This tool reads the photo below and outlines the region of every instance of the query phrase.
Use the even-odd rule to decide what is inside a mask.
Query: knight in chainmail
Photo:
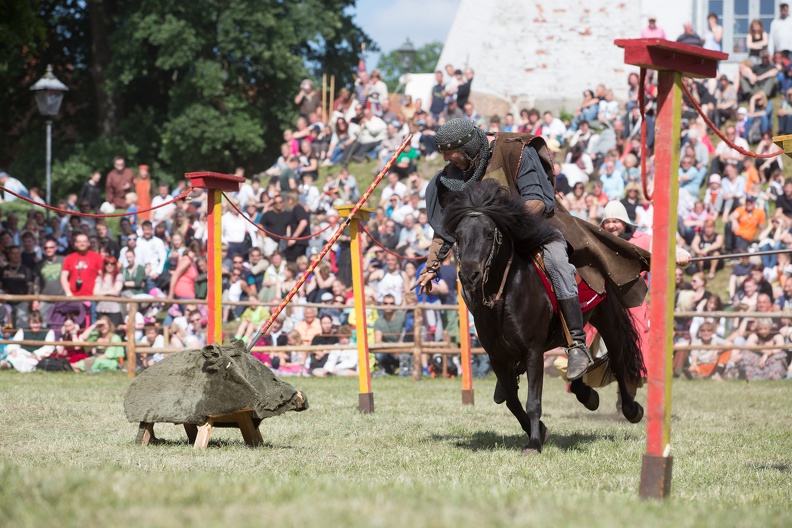
[[[426,190],[427,213],[435,234],[429,254],[429,259],[418,281],[422,288],[429,289],[443,260],[454,243],[454,238],[443,231],[443,204],[448,193],[461,190],[472,182],[491,177],[504,177],[506,173],[496,170],[495,165],[516,167],[516,177],[513,185],[520,196],[527,211],[543,214],[548,219],[554,214],[555,202],[554,181],[546,159],[543,163],[534,145],[544,145],[540,138],[517,134],[500,134],[495,139],[464,119],[451,119],[436,132],[436,144],[448,163],[431,181]],[[569,262],[566,243],[555,241],[543,246],[543,256],[548,276],[557,295],[559,308],[568,328],[573,345],[567,349],[568,361],[567,377],[570,381],[581,378],[592,362],[585,340],[583,317],[578,299],[575,267]],[[505,401],[504,391],[497,384],[495,395],[496,404]]]

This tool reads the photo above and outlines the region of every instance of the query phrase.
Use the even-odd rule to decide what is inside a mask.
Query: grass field
[[[544,417],[551,436],[542,456],[522,457],[521,449],[526,439],[507,409],[490,401],[494,380],[476,381],[476,407],[461,406],[458,380],[375,379],[375,415],[358,414],[356,379],[292,379],[309,397],[312,409],[267,420],[260,426],[267,446],[253,450],[245,446],[237,430],[216,430],[209,449],[198,452],[189,447],[181,427],[158,425],[157,434],[167,442],[145,448],[133,444],[137,426],[126,421],[121,407],[128,381],[122,374],[92,375],[2,374],[0,380],[0,523],[4,526],[176,526],[200,523],[204,526],[606,526],[791,526],[792,489],[792,383],[675,382],[672,440],[675,467],[670,501],[643,503],[637,497],[641,458],[645,445],[645,423],[635,426],[615,417],[613,390],[602,391],[602,407],[595,414],[584,410],[556,379],[546,379]]]

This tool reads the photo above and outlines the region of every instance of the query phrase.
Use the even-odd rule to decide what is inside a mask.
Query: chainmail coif
[[[468,183],[480,180],[484,173],[490,158],[490,150],[485,132],[463,118],[455,118],[445,123],[437,132],[435,136],[438,149],[442,152],[458,149],[465,154],[470,162],[470,169],[464,171],[449,163],[440,177],[441,182],[450,190],[457,191],[463,190]]]

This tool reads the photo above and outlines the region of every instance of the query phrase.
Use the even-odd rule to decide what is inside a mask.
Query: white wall
[[[612,43],[617,38],[637,38],[646,23],[646,14],[655,14],[671,41],[682,33],[682,24],[693,20],[693,0],[462,0],[438,64],[439,70],[448,62],[459,68],[472,67],[476,73],[472,91],[492,95],[507,101],[513,111],[533,106],[545,109],[573,111],[582,99],[582,90],[603,83],[614,90],[618,99],[625,99],[627,73],[636,70],[623,64],[623,51]]]

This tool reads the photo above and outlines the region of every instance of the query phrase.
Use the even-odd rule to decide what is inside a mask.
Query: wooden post
[[[673,337],[673,311],[678,183],[680,146],[681,96],[681,76],[700,77],[715,77],[717,73],[717,62],[729,58],[726,54],[661,39],[621,39],[614,42],[625,50],[625,63],[659,71],[655,147],[654,208],[650,295],[650,324],[648,348],[644,351],[648,379],[647,430],[647,449],[642,462],[642,471],[639,495],[643,498],[666,498],[670,492],[672,461],[670,454],[670,426]]]
[[[323,72],[322,77],[322,92],[321,90],[322,98],[322,103],[323,119],[326,123],[327,115],[327,74]]]
[[[245,181],[244,177],[210,172],[185,173],[186,178],[191,181],[193,187],[204,188],[208,190],[207,215],[207,271],[208,276],[207,307],[208,315],[207,344],[222,344],[222,274],[221,252],[222,240],[222,191],[238,192],[241,184]]]
[[[459,313],[459,330],[460,336],[462,379],[462,401],[463,405],[474,405],[474,392],[472,380],[472,361],[470,343],[470,328],[467,308],[461,293],[461,282],[457,281],[457,286]]]
[[[422,346],[423,312],[422,308],[414,308],[414,318],[413,341],[414,341],[413,356],[412,377],[413,381],[417,381],[421,379],[422,373]]]
[[[350,244],[354,298],[354,302],[358,356],[359,382],[359,412],[366,414],[374,412],[374,396],[372,391],[368,341],[367,322],[366,317],[362,257],[362,248],[360,242],[359,222],[369,217],[375,210],[362,206],[350,223]],[[342,217],[347,217],[355,205],[343,205],[334,207]]]
[[[127,355],[126,359],[127,365],[127,373],[129,377],[135,377],[136,373],[136,348],[135,335],[136,325],[135,321],[138,310],[138,305],[135,301],[131,303],[129,303],[126,334],[127,340],[127,348],[126,346]]]
[[[328,112],[325,116],[325,123],[331,123],[331,115],[334,110],[333,108],[334,104],[335,94],[335,76],[334,74],[330,76],[330,84],[329,97]]]

